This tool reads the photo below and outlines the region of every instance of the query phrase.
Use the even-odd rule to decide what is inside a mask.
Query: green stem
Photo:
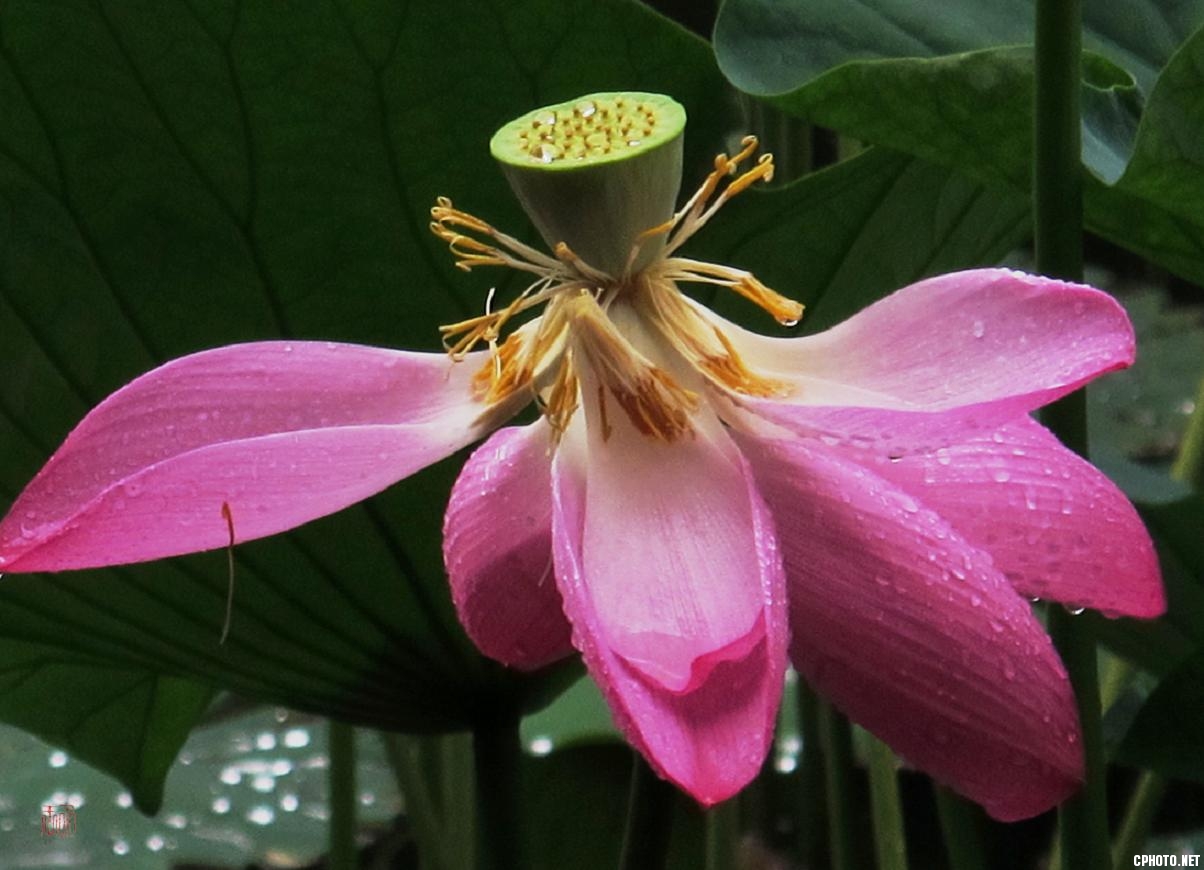
[[[1033,194],[1034,216],[1034,239],[1037,271],[1045,275],[1072,281],[1083,280],[1082,230],[1083,222],[1080,113],[1081,0],[1037,0],[1036,33]],[[1058,434],[1064,444],[1084,456],[1087,451],[1086,393],[1079,391],[1047,407],[1042,413],[1043,421]]]
[[[1081,84],[1081,0],[1036,0],[1036,67],[1034,129],[1034,228],[1037,270],[1049,276],[1077,281],[1082,279],[1082,193],[1080,92]],[[1074,688],[1082,729],[1086,780],[1082,792],[1064,803],[1059,811],[1060,852],[1066,867],[1106,868],[1110,861],[1106,812],[1105,771],[1102,746],[1096,650],[1086,626],[1057,606],[1049,611],[1049,631],[1068,670]],[[1085,394],[1081,390],[1044,410],[1043,419],[1068,447],[1085,456],[1088,448]]]
[[[819,711],[820,741],[824,749],[825,773],[829,835],[830,867],[834,870],[854,870],[854,847],[852,779],[853,766],[851,729],[848,721],[825,702],[821,701]]]
[[[708,812],[706,822],[706,870],[734,870],[737,866],[737,853],[740,831],[740,802],[738,798],[733,798],[713,808]]]
[[[1186,483],[1196,492],[1204,492],[1204,379],[1202,379],[1197,392],[1194,411],[1189,418],[1187,428],[1177,457],[1171,471],[1172,476]]]
[[[356,844],[356,761],[354,728],[346,723],[330,720],[328,733],[329,771],[328,781],[330,812],[329,835],[329,867],[333,870],[353,870],[358,866]]]
[[[819,867],[824,853],[827,810],[825,799],[825,778],[820,719],[820,700],[800,677],[797,686],[797,699],[800,735],[802,740],[799,776],[799,793],[794,803],[801,862],[805,867]]]
[[[870,737],[869,770],[875,850],[878,870],[907,870],[908,866],[904,820],[898,783],[896,758],[890,748],[876,738]]]
[[[1082,279],[1082,228],[1083,224],[1080,113],[1081,61],[1081,0],[1036,0],[1036,53],[1034,171],[1034,227],[1037,267],[1041,273],[1073,281]]]
[[[480,724],[473,731],[473,755],[477,803],[477,865],[480,870],[516,870],[522,866],[520,855],[521,834],[519,827],[521,799],[520,792],[521,746],[519,731],[519,717],[515,715],[501,715]]]
[[[387,732],[378,732],[404,804],[406,817],[412,829],[412,833],[418,849],[420,866],[424,870],[450,870],[467,865],[455,865],[449,858],[445,846],[447,842],[434,793],[424,769],[423,756],[437,745],[438,738],[423,738]]]
[[[455,733],[427,739],[437,743],[426,753],[437,771],[438,793],[444,839],[443,850],[450,868],[468,868],[475,864],[478,845],[477,790],[474,784],[476,780],[474,747],[476,738],[470,733]],[[518,788],[513,782],[504,788]],[[521,744],[518,750],[521,765]]]
[[[944,787],[934,783],[934,795],[949,864],[951,870],[986,870],[985,852],[982,837],[981,813],[977,807],[965,801]]]
[[[1070,870],[1081,867],[1106,868],[1110,866],[1105,767],[1095,641],[1079,620],[1058,605],[1048,610],[1049,632],[1070,676],[1077,702],[1082,731],[1082,749],[1084,754],[1085,780],[1082,790],[1059,807],[1059,835],[1062,866]]]
[[[619,866],[621,870],[653,870],[664,867],[667,859],[676,791],[670,784],[659,778],[638,753],[633,753],[634,757],[624,838]]]
[[[1139,853],[1148,837],[1154,819],[1167,787],[1166,781],[1158,774],[1151,771],[1147,771],[1142,774],[1132,795],[1113,850],[1113,866],[1117,868],[1133,866],[1133,857]]]

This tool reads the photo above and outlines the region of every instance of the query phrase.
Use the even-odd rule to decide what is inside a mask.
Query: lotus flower
[[[549,257],[440,199],[432,224],[466,268],[499,264],[532,273],[536,282],[508,306],[443,329],[450,355],[300,341],[232,345],[174,360],[130,383],[90,412],[17,500],[0,526],[0,570],[58,571],[156,559],[276,534],[359,501],[485,436],[454,485],[446,515],[444,552],[454,600],[465,630],[484,653],[518,669],[535,669],[579,650],[624,733],[659,773],[707,805],[729,798],[756,775],[770,746],[788,657],[817,691],[916,765],[1007,821],[1041,813],[1070,794],[1083,778],[1078,719],[1067,675],[1027,600],[1036,597],[1145,618],[1165,609],[1151,543],[1131,504],[1108,480],[1029,417],[1033,410],[1134,359],[1134,335],[1124,312],[1108,295],[1090,288],[995,268],[942,275],[905,287],[824,334],[790,339],[760,337],[724,320],[678,290],[681,283],[706,282],[738,291],[782,322],[798,320],[802,308],[738,269],[681,258],[677,250],[731,196],[773,172],[767,156],[740,174],[756,143],[748,139],[739,154],[721,157],[698,193],[667,219],[591,258],[582,253],[597,231],[567,243],[551,220],[535,221],[557,244]],[[569,155],[552,119],[528,123],[520,145],[544,163]],[[626,111],[648,128],[618,138],[653,138],[671,106],[635,95]],[[622,97],[600,95],[558,110],[563,117],[624,117]],[[498,428],[532,399],[543,413],[533,425]],[[541,304],[543,313],[510,329],[519,314]]]

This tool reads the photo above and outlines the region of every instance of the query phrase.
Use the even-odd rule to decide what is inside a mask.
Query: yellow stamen
[[[723,353],[710,354],[700,359],[699,364],[711,377],[738,392],[747,395],[766,397],[782,396],[789,392],[789,387],[784,383],[757,375],[749,369],[727,337],[719,328],[712,327],[713,333],[723,347]]]
[[[494,350],[488,363],[475,373],[473,380],[473,388],[476,395],[487,404],[493,404],[508,397],[518,390],[529,387],[532,380],[533,370],[528,356],[521,353],[524,348],[524,337],[522,333],[514,333]]]
[[[614,432],[608,392],[639,433],[668,443],[694,431],[691,416],[699,408],[699,396],[635,350],[605,313],[610,304],[635,304],[688,362],[714,383],[747,396],[774,396],[789,393],[789,385],[750,370],[726,336],[690,307],[673,282],[699,282],[725,286],[764,309],[780,323],[792,326],[802,316],[803,306],[769,288],[748,271],[671,255],[732,197],[773,176],[772,155],[762,155],[749,170],[738,171],[757,149],[757,139],[749,136],[735,155],[717,155],[712,173],[673,218],[636,236],[627,270],[617,278],[590,265],[562,240],[550,257],[501,232],[482,219],[455,208],[449,199],[440,197],[432,211],[431,232],[447,243],[461,269],[470,270],[478,266],[505,266],[539,276],[515,300],[496,312],[487,301],[485,314],[439,327],[449,355],[458,362],[482,342],[490,347],[489,361],[473,376],[473,392],[492,410],[527,392],[539,404],[558,439],[563,434],[580,403],[581,363],[598,382],[596,401],[604,441]],[[502,332],[519,313],[548,302],[544,316],[503,339]],[[639,271],[632,271],[645,241],[666,235],[665,249]],[[548,126],[541,121],[533,130]]]
[[[561,359],[548,393],[548,397],[543,409],[546,418],[553,431],[553,440],[558,440],[565,432],[578,406],[579,383],[573,365],[571,354],[567,352]]]
[[[794,326],[801,318],[805,306],[770,289],[749,272],[722,265],[672,256],[673,252],[694,234],[729,200],[758,182],[772,180],[774,168],[772,154],[763,154],[752,168],[735,176],[740,165],[752,155],[758,144],[756,137],[749,136],[742,139],[742,149],[734,155],[719,154],[715,159],[713,170],[687,202],[669,221],[648,229],[637,237],[632,256],[633,262],[642,242],[660,235],[669,234],[664,253],[647,271],[664,280],[718,284],[727,287],[761,307],[783,325]],[[720,184],[727,178],[731,179],[721,191]]]
[[[640,356],[618,332],[592,297],[582,296],[576,300],[571,314],[573,346],[588,360],[590,370],[621,407],[632,424],[642,434],[670,443],[687,434],[694,435],[690,415],[700,407],[697,393],[681,386],[669,373]]]
[[[650,280],[642,288],[635,302],[647,312],[649,319],[677,349],[684,356],[712,380],[733,391],[747,395],[766,397],[787,395],[791,389],[786,383],[759,375],[749,368],[722,330],[704,320],[671,284]]]
[[[707,262],[675,257],[665,261],[658,277],[675,281],[717,284],[728,288],[756,304],[772,316],[779,323],[785,326],[795,326],[801,318],[805,308],[802,304],[778,293],[765,285],[750,272]]]
[[[449,198],[440,196],[431,211],[432,221],[429,227],[434,235],[447,242],[457,261],[457,266],[467,271],[476,266],[499,265],[544,276],[562,271],[558,261],[506,234],[502,233],[480,218],[457,209]],[[486,236],[499,244],[491,245],[461,233],[458,229],[466,229]]]

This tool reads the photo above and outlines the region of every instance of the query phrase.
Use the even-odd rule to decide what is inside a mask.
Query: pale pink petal
[[[1133,506],[1120,490],[1093,466],[1062,446],[1052,434],[1027,417],[991,433],[980,433],[959,444],[928,453],[878,459],[874,469],[946,519],[970,543],[990,552],[996,566],[1021,594],[1125,616],[1153,617],[1165,612],[1166,603],[1157,559],[1149,536]],[[865,452],[859,450],[855,458],[866,461]]]
[[[140,561],[225,546],[230,538],[223,505],[232,518],[237,542],[280,532],[363,499],[481,436],[480,405],[472,399],[470,379],[485,360],[478,357],[453,365],[445,355],[400,352],[353,345],[310,342],[264,342],[225,347],[174,360],[126,385],[90,412],[20,496],[0,525],[0,568],[7,572],[64,570]]]
[[[901,451],[949,443],[950,434],[963,429],[994,428],[1070,392],[1100,374],[1131,364],[1134,353],[1134,336],[1125,312],[1110,296],[1092,288],[1001,269],[986,269],[941,275],[901,289],[826,332],[799,339],[767,339],[726,323],[720,324],[750,369],[788,385],[790,394],[779,398],[739,397],[744,406],[795,431],[845,442]]]
[[[1080,785],[1083,774],[1076,707],[1066,672],[1031,609],[993,566],[989,556],[960,537],[946,522],[878,475],[813,443],[763,440],[740,438],[776,520],[789,583],[793,661],[815,689],[913,764],[978,803],[999,820],[1013,820],[1036,815],[1061,802]]]
[[[551,531],[551,430],[544,421],[522,428],[508,428],[497,431],[468,459],[451,493],[444,524],[444,556],[455,606],[466,632],[483,653],[510,666],[534,670],[573,652],[569,629],[553,573]]]
[[[661,774],[707,805],[729,798],[757,774],[771,741],[784,672],[786,636],[782,570],[771,520],[753,485],[750,471],[721,430],[664,444],[640,435],[621,417],[607,440],[592,426],[587,441],[572,427],[553,464],[553,538],[557,579],[577,645],[610,704],[620,728]]]

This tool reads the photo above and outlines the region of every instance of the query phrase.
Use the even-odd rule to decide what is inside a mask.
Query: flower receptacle
[[[553,250],[561,241],[590,266],[617,277],[647,265],[664,246],[664,233],[645,236],[633,258],[633,251],[641,234],[672,219],[681,182],[683,135],[686,117],[683,107],[669,97],[648,93],[596,93],[565,103],[537,109],[505,125],[491,138],[491,151],[542,237]]]

